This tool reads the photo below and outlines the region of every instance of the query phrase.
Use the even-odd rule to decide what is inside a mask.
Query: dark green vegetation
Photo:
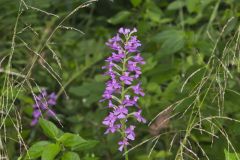
[[[26,152],[25,147],[30,146],[40,141],[61,144],[61,147],[52,145],[49,147],[62,152],[57,156],[70,156],[74,154],[58,140],[53,140],[51,136],[42,131],[40,126],[30,127],[32,117],[33,93],[38,93],[40,87],[46,87],[48,91],[58,93],[58,101],[54,109],[63,126],[63,129],[55,118],[49,119],[64,132],[75,133],[70,135],[86,139],[96,140],[92,146],[75,152],[84,160],[111,160],[124,159],[117,149],[117,136],[104,136],[105,129],[101,123],[107,112],[105,106],[99,103],[106,79],[102,74],[101,68],[104,64],[104,59],[111,53],[104,44],[121,26],[138,29],[138,35],[143,44],[141,51],[147,63],[143,68],[142,82],[146,95],[141,101],[144,115],[149,122],[160,113],[151,126],[141,124],[136,127],[137,138],[131,147],[129,154],[131,160],[194,159],[227,160],[235,160],[240,159],[240,144],[240,106],[240,85],[239,26],[240,4],[239,0],[116,0],[101,0],[85,7],[80,5],[85,1],[79,0],[0,0],[0,93],[0,157],[8,155],[10,160],[25,156]]]

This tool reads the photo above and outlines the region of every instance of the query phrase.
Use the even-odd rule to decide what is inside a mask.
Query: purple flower
[[[130,126],[130,127],[125,130],[126,136],[127,138],[131,140],[135,140],[135,133],[134,132],[135,126],[131,125]]]
[[[111,126],[110,127],[114,125],[114,124],[117,119],[117,118],[114,114],[110,112],[110,114],[104,119],[102,123],[107,126]]]
[[[114,93],[119,92],[117,91],[121,89],[121,86],[118,81],[113,78],[111,79],[113,80],[109,80],[106,84],[106,88],[104,92],[102,97],[104,98],[100,101],[108,100],[112,99],[113,92]]]
[[[115,64],[111,61],[113,60],[108,58],[106,61],[110,63],[106,66],[103,66],[102,69],[107,69],[107,73],[106,71],[105,75],[109,75],[113,80],[116,76],[115,75],[115,73],[113,69],[113,68]]]
[[[118,62],[122,60],[125,56],[123,52],[119,51],[119,53],[118,54],[114,53],[113,52],[111,57],[108,57],[113,61]]]
[[[129,144],[126,138],[122,139],[124,140],[118,142],[119,146],[119,151],[121,151],[122,152],[124,147],[128,145],[129,145]]]
[[[122,106],[120,106],[114,111],[114,115],[118,117],[116,118],[122,119],[126,117],[128,113],[128,111],[125,107],[121,105]]]
[[[40,109],[37,109],[33,111],[33,117],[35,118],[39,118],[41,114],[41,113]]]
[[[113,113],[109,112],[111,113],[104,119],[102,123],[107,126],[108,126],[107,130],[106,130],[105,134],[112,133],[114,133],[118,128],[119,130],[120,126],[119,124],[116,125],[114,124],[117,119],[117,115],[116,117]]]
[[[132,36],[125,46],[125,50],[130,53],[133,52],[137,52],[138,51],[138,47],[142,46],[141,45],[140,41],[137,39],[137,36]]]
[[[114,79],[113,79],[109,81],[108,80],[106,90],[113,91],[113,92],[121,88],[121,85]]]
[[[38,123],[38,119],[34,119],[32,120],[30,125],[33,126],[34,126]]]
[[[140,63],[138,64],[143,64],[141,65],[145,64],[145,62],[143,58],[141,56],[139,52],[136,56],[133,56],[134,61]]]
[[[121,49],[121,47],[119,43],[121,40],[120,36],[119,35],[118,33],[116,36],[115,35],[112,39],[108,39],[110,40],[105,44],[108,46],[112,49],[114,50],[118,50],[117,51]]]
[[[104,134],[113,133],[114,133],[122,126],[120,124],[116,124],[118,125],[109,126]]]
[[[135,70],[135,74],[134,77],[135,79],[139,78],[142,73],[140,70]]]
[[[108,107],[110,108],[114,107],[114,105],[111,100],[109,100]]]
[[[33,104],[33,109],[34,109],[32,114],[33,118],[32,123],[31,121],[31,126],[35,126],[38,122],[38,120],[42,114],[46,113],[46,118],[56,116],[55,112],[49,108],[51,107],[55,105],[56,105],[57,96],[56,95],[54,92],[49,95],[48,95],[46,90],[44,88],[40,93],[40,94],[36,96],[34,95],[35,104]]]
[[[123,28],[121,27],[118,32],[122,34],[128,36],[126,35],[131,34],[137,32],[137,29],[135,28],[133,28],[132,32],[131,30],[127,28]]]
[[[48,104],[51,105],[56,105],[56,101],[57,97],[55,93],[54,92],[50,94],[48,98],[50,98],[48,100]]]
[[[126,35],[130,33],[130,29],[126,28],[120,28],[119,31],[119,33]]]
[[[123,101],[124,106],[128,107],[136,105],[138,98],[136,97],[132,100],[130,99],[130,95],[125,95],[125,99]]]
[[[112,98],[112,92],[108,90],[105,90],[103,96],[102,95],[103,99],[104,100],[108,100]]]
[[[43,89],[40,94],[39,97],[43,96],[41,97],[44,98],[47,96],[47,92],[46,89]]]
[[[134,78],[138,79],[137,78],[141,75],[141,69],[138,65],[137,67],[138,62],[130,61],[129,59],[128,64],[128,70],[134,72],[135,73]]]
[[[42,110],[47,110],[48,108],[48,103],[45,98],[44,100],[43,98],[43,101],[41,101],[39,107],[40,105]]]
[[[139,95],[144,96],[145,94],[140,86],[140,84],[139,82],[136,86],[132,86],[132,88],[135,94]]]
[[[133,35],[137,30],[135,27],[133,30],[126,28],[120,28],[117,34],[113,38],[109,39],[106,45],[113,50],[112,54],[105,60],[107,65],[101,68],[106,69],[105,75],[109,76],[110,81],[109,79],[106,83],[106,87],[102,97],[103,99],[99,102],[107,101],[108,105],[109,106],[105,107],[111,110],[108,116],[104,119],[102,123],[107,127],[105,134],[111,133],[120,132],[122,136],[122,141],[119,142],[119,150],[121,151],[129,144],[128,140],[135,140],[135,135],[134,131],[135,127],[134,125],[130,125],[126,124],[129,123],[128,118],[134,117],[140,122],[147,122],[141,115],[141,110],[135,112],[139,108],[138,104],[139,96],[144,96],[143,90],[140,86],[139,76],[142,74],[140,65],[145,64],[144,60],[141,56],[139,52],[139,48],[141,44],[137,37]],[[128,112],[132,111],[132,113]],[[131,110],[128,109],[131,108]]]
[[[134,117],[138,120],[137,121],[141,122],[146,123],[146,121],[141,115],[142,110],[138,110],[140,111],[134,113]]]
[[[138,65],[137,67],[138,62],[130,61],[129,59],[128,64],[128,70],[131,71],[135,71],[133,72],[137,71],[140,71],[141,69]]]
[[[133,78],[129,76],[130,72],[124,72],[124,73],[121,77],[120,75],[120,80],[124,82],[125,84],[130,85],[132,84]]]

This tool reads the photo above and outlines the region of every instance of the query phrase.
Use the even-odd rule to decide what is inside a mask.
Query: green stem
[[[121,120],[121,128],[122,134],[121,132],[122,138],[126,137],[125,132],[126,127],[125,123],[125,119]],[[127,146],[124,146],[124,154],[125,160],[128,160],[128,153],[127,150],[128,152]]]
[[[128,151],[127,153],[128,149],[127,151],[127,146],[124,146],[125,158],[125,160],[128,160]]]
[[[125,124],[126,120],[126,119],[122,119],[124,120],[121,120],[121,132],[123,133],[121,133],[123,140],[126,136],[125,132],[126,126]],[[121,94],[121,102],[123,102],[125,95],[126,91],[125,90],[125,86],[124,82],[121,82],[122,91]],[[124,51],[125,55],[125,56],[123,60],[122,72],[122,76],[123,75],[126,69],[127,56],[126,58],[127,53],[125,52]],[[127,150],[128,152],[127,146],[124,146],[124,152],[125,152],[124,154],[125,160],[128,160],[128,154]],[[126,42],[128,39],[129,38],[126,38]]]

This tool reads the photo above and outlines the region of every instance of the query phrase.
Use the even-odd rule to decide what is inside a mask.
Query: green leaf
[[[94,78],[95,81],[98,82],[104,82],[108,80],[108,77],[104,75],[100,74],[96,74]]]
[[[86,142],[87,141],[78,135],[70,133],[65,133],[59,138],[59,142],[60,142],[66,147],[74,147],[81,144]]]
[[[61,160],[80,160],[80,158],[78,154],[74,152],[66,152],[66,154],[65,152],[61,158]]]
[[[167,151],[160,151],[156,153],[155,157],[158,158],[164,158],[168,157],[172,155],[171,152]]]
[[[62,133],[62,131],[55,126],[55,124],[47,120],[41,118],[39,121],[41,127],[45,135],[49,137],[50,138],[56,139],[60,137]]]
[[[148,82],[146,89],[148,92],[159,93],[161,93],[161,91],[158,83],[150,82]]]
[[[114,24],[118,24],[123,22],[130,17],[131,13],[128,11],[123,11],[119,12],[115,15],[109,19],[108,18],[108,23]]]
[[[199,10],[199,7],[201,4],[200,0],[187,0],[186,2],[186,6],[189,13],[196,12]]]
[[[74,150],[86,150],[90,149],[94,147],[98,144],[98,141],[94,140],[88,140],[83,143],[77,145],[72,148]]]
[[[229,150],[224,149],[225,159],[226,160],[238,160],[240,158],[240,154],[238,153],[231,153],[227,151]]]
[[[102,94],[104,90],[104,86],[105,87],[103,82],[86,82],[88,83],[84,83],[80,86],[74,86],[69,89],[69,92],[74,95],[78,97],[85,97],[82,100],[82,101],[86,107],[90,106],[92,103],[97,102],[101,99]]]
[[[153,39],[156,43],[157,42],[161,43],[161,47],[160,52],[161,55],[168,55],[173,54],[177,52],[183,48],[185,43],[185,35],[183,31],[173,30],[166,30],[156,35]]]
[[[57,156],[61,149],[60,145],[56,144],[48,144],[44,149],[42,154],[41,156],[41,160],[54,160],[56,156]]]
[[[74,86],[69,89],[69,92],[74,95],[77,96],[83,97],[91,95],[94,93],[98,93],[96,94],[100,93],[101,94],[103,92],[104,88],[104,83],[102,82],[92,82],[90,83],[84,83],[80,86]]]
[[[38,142],[34,144],[29,148],[28,153],[25,158],[25,159],[29,159],[36,158],[40,157],[45,147],[49,144],[51,143],[47,141],[41,141],[39,142]]]
[[[83,97],[89,95],[89,90],[85,89],[84,85],[80,86],[76,86],[69,88],[69,93],[74,94],[72,95]]]
[[[177,10],[181,8],[185,5],[182,1],[175,1],[171,3],[170,3],[167,8],[169,10]]]
[[[22,156],[20,156],[16,159],[18,160],[22,160]]]
[[[160,23],[161,19],[162,12],[161,11],[159,8],[150,8],[152,9],[147,9],[145,14],[144,17],[148,18],[152,21],[158,23]]]
[[[141,4],[142,0],[131,0],[132,5],[135,7],[139,6]]]
[[[68,147],[72,149],[73,150],[85,150],[95,147],[98,142],[99,141],[91,140],[86,140],[81,137],[78,135],[70,133],[64,133],[59,139],[58,141],[62,143],[65,147]]]

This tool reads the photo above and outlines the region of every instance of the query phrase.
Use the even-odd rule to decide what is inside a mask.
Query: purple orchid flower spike
[[[45,115],[46,112],[46,117],[44,118],[52,117],[56,116],[55,112],[51,109],[50,108],[55,105],[56,105],[57,96],[56,95],[54,92],[49,95],[48,95],[46,90],[44,89],[38,94],[40,95],[34,96],[35,104],[34,103],[33,108],[34,110],[32,114],[33,118],[33,119],[30,125],[33,126],[35,126],[37,124],[40,117]]]
[[[106,44],[109,48],[113,50],[112,55],[105,60],[108,64],[102,68],[107,71],[104,73],[111,78],[106,83],[106,87],[100,102],[107,101],[109,107],[105,107],[111,110],[108,116],[104,119],[102,123],[107,127],[105,134],[113,133],[117,132],[121,133],[122,139],[119,143],[119,151],[126,151],[129,144],[128,140],[135,141],[134,125],[128,125],[128,118],[133,118],[140,122],[146,123],[146,121],[141,115],[142,110],[139,110],[138,100],[140,96],[144,96],[145,95],[140,85],[141,84],[139,79],[141,74],[142,74],[140,65],[146,64],[139,51],[141,44],[136,35],[132,35],[137,32],[137,29],[120,28],[117,33],[113,38],[109,39]],[[131,114],[129,108],[131,108]]]

